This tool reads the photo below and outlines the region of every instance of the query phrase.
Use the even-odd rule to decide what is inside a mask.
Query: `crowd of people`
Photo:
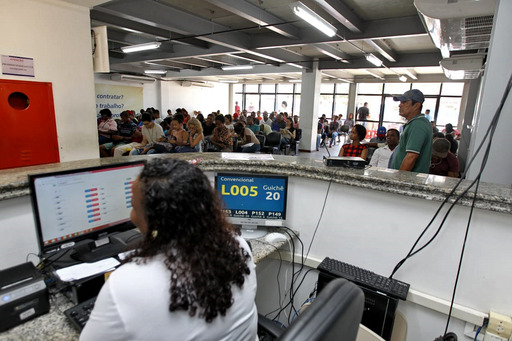
[[[200,111],[195,111],[191,116],[185,108],[177,108],[174,114],[169,108],[166,118],[161,118],[159,110],[150,107],[145,110],[141,109],[138,115],[133,111],[123,111],[118,119],[114,120],[110,109],[102,109],[98,121],[99,148],[101,157],[120,157],[124,155],[139,155],[165,153],[216,152],[234,152],[252,153],[259,152],[262,148],[258,135],[265,136],[274,131],[280,133],[281,139],[280,149],[296,140],[299,123],[298,116],[292,116],[285,113],[250,112],[237,110],[234,115],[223,115],[219,111],[210,113],[205,117]]]
[[[460,177],[459,162],[457,156],[459,133],[450,123],[446,124],[445,128],[441,133],[426,117],[430,114],[428,109],[423,115],[422,111],[424,99],[422,91],[413,89],[400,96],[394,96],[394,100],[399,102],[399,113],[406,121],[401,132],[396,129],[387,129],[381,126],[377,131],[377,137],[373,138],[368,142],[364,141],[367,133],[366,128],[361,124],[356,124],[351,127],[349,137],[350,143],[344,144],[340,149],[339,156],[360,157],[367,161],[371,166],[453,177]],[[324,124],[325,117],[319,119],[319,137],[321,128]],[[336,135],[332,133],[331,144]],[[334,118],[333,123],[340,119]],[[324,133],[326,139],[330,136]]]
[[[296,140],[299,127],[299,117],[287,113],[249,112],[240,109],[236,102],[234,115],[222,115],[219,111],[210,113],[205,117],[199,110],[189,114],[185,108],[177,108],[174,114],[169,108],[166,118],[161,118],[158,110],[153,108],[141,109],[138,115],[133,111],[123,111],[120,115],[120,119],[114,120],[109,109],[102,109],[98,121],[98,139],[101,157],[163,153],[216,152],[233,152],[253,153],[262,151],[260,136],[266,136],[272,132],[279,132],[281,137],[280,149]],[[429,109],[422,113],[424,97],[420,90],[411,90],[392,99],[399,102],[399,114],[407,121],[400,130],[381,127],[377,128],[377,136],[368,141],[365,140],[367,132],[364,122],[369,116],[366,104],[357,111],[357,125],[353,113],[349,113],[347,118],[343,120],[343,115],[336,115],[330,120],[324,115],[318,120],[316,150],[328,145],[330,148],[341,142],[341,136],[350,141],[340,147],[339,156],[356,156],[365,159],[369,165],[373,166],[455,177],[461,176],[457,156],[459,133],[451,124],[447,124],[442,132],[432,123]]]

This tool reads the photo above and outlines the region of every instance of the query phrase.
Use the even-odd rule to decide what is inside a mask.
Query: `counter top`
[[[205,171],[230,171],[287,175],[337,183],[362,188],[437,201],[443,201],[460,179],[380,168],[353,169],[337,167],[326,167],[322,161],[299,156],[292,156],[272,155],[273,160],[257,159],[259,155],[268,158],[269,154],[238,154],[248,159],[244,160],[224,159],[221,153],[187,153],[185,154],[160,154],[148,156],[131,156],[120,159],[106,158],[75,161],[10,169],[0,171],[0,200],[4,200],[29,195],[27,175],[86,167],[96,166],[157,157],[169,157],[187,160],[196,160],[197,164]],[[493,211],[512,214],[512,188],[489,183],[481,183],[474,206],[478,208]],[[470,206],[473,198],[473,188],[458,201],[459,205]],[[471,185],[471,181],[464,179],[455,193],[460,194]],[[231,157],[235,153],[229,153]]]

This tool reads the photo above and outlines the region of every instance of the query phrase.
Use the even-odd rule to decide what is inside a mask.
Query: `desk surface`
[[[159,154],[148,156],[135,156],[125,157],[121,159],[107,158],[84,160],[0,170],[0,201],[13,198],[29,195],[27,175],[48,172],[89,167],[150,158],[177,158],[185,160],[195,160],[201,169],[205,171],[227,171],[286,175],[325,181],[331,181],[340,184],[430,200],[443,201],[459,179],[418,173],[399,171],[382,168],[355,169],[325,166],[321,160],[291,156],[272,155],[273,160],[240,160],[224,159],[221,153],[184,153],[182,154]],[[490,183],[481,183],[475,204],[477,208],[493,211],[512,214],[512,188]],[[472,201],[472,189],[457,204],[470,207]],[[464,180],[455,194],[463,192],[470,185],[470,181]]]
[[[0,341],[38,341],[42,340],[49,341],[65,341],[78,340],[79,334],[65,316],[63,312],[75,305],[71,301],[62,294],[59,293],[50,297],[50,312],[11,329],[0,334]],[[264,238],[250,240],[254,261],[256,264],[273,253],[278,249],[286,246],[287,242],[283,241],[270,244],[264,240]],[[268,231],[272,233],[277,231]]]

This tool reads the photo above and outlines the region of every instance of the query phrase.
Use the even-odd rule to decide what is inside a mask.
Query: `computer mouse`
[[[283,234],[282,233],[272,232],[274,233],[270,233],[265,236],[265,241],[269,243],[274,243],[278,242],[287,241],[287,237]]]

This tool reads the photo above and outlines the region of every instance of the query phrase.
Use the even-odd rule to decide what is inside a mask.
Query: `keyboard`
[[[82,331],[86,324],[88,320],[95,303],[97,297],[93,297],[65,311],[64,312],[65,316],[69,319],[75,328],[80,332]]]
[[[317,268],[318,270],[331,275],[331,276],[344,278],[360,286],[381,292],[392,297],[403,300],[406,300],[410,285],[401,281],[382,276],[371,271],[360,268],[343,262],[326,257]]]

